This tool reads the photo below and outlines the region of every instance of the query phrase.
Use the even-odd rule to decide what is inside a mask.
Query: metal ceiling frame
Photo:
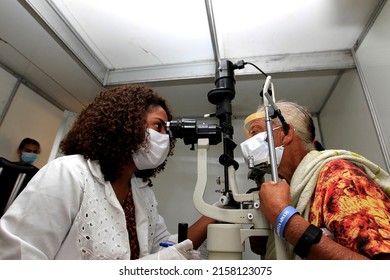
[[[12,92],[3,111],[3,113],[0,117],[0,126],[7,112],[16,92],[22,83],[23,84],[29,88],[39,95],[41,97],[54,106],[63,111],[65,108],[60,103],[55,100],[49,95],[43,91],[33,83],[21,75],[16,73],[8,67],[2,63],[0,61],[0,68],[4,69],[4,70],[17,79]]]
[[[221,49],[221,43],[218,39],[212,5],[212,0],[205,0],[205,5],[209,23],[210,34],[210,38],[212,42],[214,57],[215,61],[205,61],[133,68],[111,69],[107,68],[102,61],[97,58],[92,51],[55,6],[48,0],[23,0],[35,11],[60,39],[64,46],[69,49],[103,86],[130,83],[166,81],[215,77],[215,65],[223,56]],[[261,65],[264,72],[272,74],[276,73],[327,70],[339,70],[356,68],[351,50],[337,50],[335,51],[314,52],[294,54],[282,54],[266,56],[231,58],[226,58],[233,61],[236,59],[250,62],[256,65]],[[364,31],[366,34],[376,16],[384,5],[386,0],[379,3],[377,8],[371,18]],[[257,70],[250,67],[237,72],[237,75],[259,75]],[[357,43],[364,37],[363,33]]]
[[[381,125],[379,121],[377,111],[372,100],[372,96],[371,94],[363,71],[357,56],[356,52],[361,44],[385,5],[388,0],[383,0],[378,3],[376,8],[372,14],[367,24],[356,42],[356,43],[351,52],[354,62],[356,66],[356,70],[362,87],[373,122],[377,135],[379,142],[385,161],[386,166],[388,173],[390,170],[390,156],[386,142]]]
[[[57,36],[65,47],[71,50],[74,55],[79,59],[99,82],[103,84],[105,76],[107,75],[108,70],[102,62],[95,56],[93,52],[67,21],[52,3],[46,0],[24,0]]]
[[[381,0],[378,4],[370,17],[370,18],[362,32],[355,44],[353,48],[352,55],[354,55],[354,51],[355,53],[363,41],[365,37],[369,31],[385,5],[387,1],[388,0]]]
[[[380,122],[378,116],[377,111],[374,105],[370,91],[364,73],[357,56],[355,51],[353,49],[352,53],[354,60],[356,64],[356,69],[367,103],[373,122],[383,156],[384,156],[386,166],[389,173],[390,171],[390,156],[386,142]]]

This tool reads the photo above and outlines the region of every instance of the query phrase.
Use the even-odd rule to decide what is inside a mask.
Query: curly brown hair
[[[144,141],[147,126],[146,117],[147,112],[157,106],[161,106],[166,111],[169,121],[172,120],[172,113],[167,103],[158,93],[147,87],[140,85],[128,85],[113,88],[103,91],[96,96],[95,100],[84,109],[78,117],[70,130],[60,144],[61,151],[66,155],[81,154],[87,159],[98,161],[105,180],[113,182],[122,175],[123,167],[132,161],[132,153],[140,147]],[[155,169],[149,170],[145,170],[136,173],[137,176],[148,180],[164,169],[166,162],[166,161]],[[173,149],[175,145],[175,140],[171,139],[169,155],[173,155]]]

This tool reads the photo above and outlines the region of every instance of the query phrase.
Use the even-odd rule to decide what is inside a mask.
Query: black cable
[[[249,62],[244,62],[244,65],[248,65],[247,64],[251,65],[257,69],[259,71],[265,76],[268,77],[268,75],[258,67],[254,64]]]
[[[282,124],[283,128],[287,134],[289,131],[289,127],[287,123],[281,113],[280,110],[276,110],[275,114],[280,120]],[[243,65],[247,65],[247,64],[251,65],[257,69],[259,71],[265,76],[268,77],[268,75],[258,67],[254,64],[253,63],[240,61],[239,67],[242,67],[243,69]],[[262,92],[259,94],[262,95]]]

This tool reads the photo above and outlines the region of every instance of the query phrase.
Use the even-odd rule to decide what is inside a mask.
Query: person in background
[[[388,173],[362,156],[352,152],[343,150],[325,150],[316,144],[313,120],[307,109],[295,103],[280,101],[275,104],[287,122],[289,128],[287,132],[278,118],[272,119],[273,134],[276,153],[278,175],[281,180],[277,182],[270,181],[262,183],[259,190],[260,208],[278,235],[289,243],[289,258],[297,259],[390,259],[390,178]],[[268,150],[267,136],[263,107],[256,113],[257,117],[251,120],[247,141],[260,137],[264,144],[264,149]],[[261,255],[265,247],[265,259],[272,259],[276,258],[273,234],[268,239],[267,245],[260,244],[265,238],[251,238],[251,249],[259,249]]]
[[[164,221],[157,209],[158,204],[153,191],[151,179],[164,169],[167,157],[173,155],[175,140],[170,138],[165,129],[166,122],[172,119],[172,114],[165,100],[151,89],[139,85],[115,87],[102,92],[80,114],[60,146],[64,156],[51,161],[40,170],[15,201],[0,221],[0,259],[199,259],[199,253],[195,250],[206,238],[207,225],[215,221],[203,216],[188,229],[188,239],[177,244],[178,235],[169,233]],[[163,244],[175,244],[166,248],[159,245]]]
[[[10,161],[4,158],[1,158],[0,183],[0,217],[2,216],[12,201],[20,194],[31,179],[40,169],[33,165],[36,160],[40,151],[40,145],[38,141],[30,138],[24,138],[18,146],[17,153],[19,157],[19,161]]]
[[[14,163],[29,165],[33,165],[33,163],[37,160],[39,155],[41,151],[39,142],[37,140],[30,138],[24,138],[19,145],[17,152],[19,156],[19,161]]]

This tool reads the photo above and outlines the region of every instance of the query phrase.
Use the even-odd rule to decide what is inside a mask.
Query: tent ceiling
[[[133,1],[121,0],[18,0],[47,30],[54,34],[61,47],[68,50],[84,68],[88,70],[101,86],[108,86],[131,83],[146,83],[154,87],[169,100],[177,116],[198,116],[215,109],[207,100],[207,93],[213,86],[217,59],[227,59],[233,62],[243,60],[254,64],[268,74],[272,75],[277,99],[287,99],[297,101],[309,107],[314,112],[319,112],[338,79],[341,72],[355,67],[350,50],[356,47],[385,1],[347,0],[275,0],[271,1],[255,0],[168,0],[164,1],[152,0]],[[235,115],[246,115],[255,110],[259,101],[259,94],[264,78],[255,67],[248,65],[244,69],[235,71],[237,80],[233,111]],[[50,76],[82,104],[92,101],[91,96],[85,97],[77,84],[68,85],[64,79],[60,81],[55,72],[67,71],[59,66]],[[13,67],[8,61],[7,66]]]

